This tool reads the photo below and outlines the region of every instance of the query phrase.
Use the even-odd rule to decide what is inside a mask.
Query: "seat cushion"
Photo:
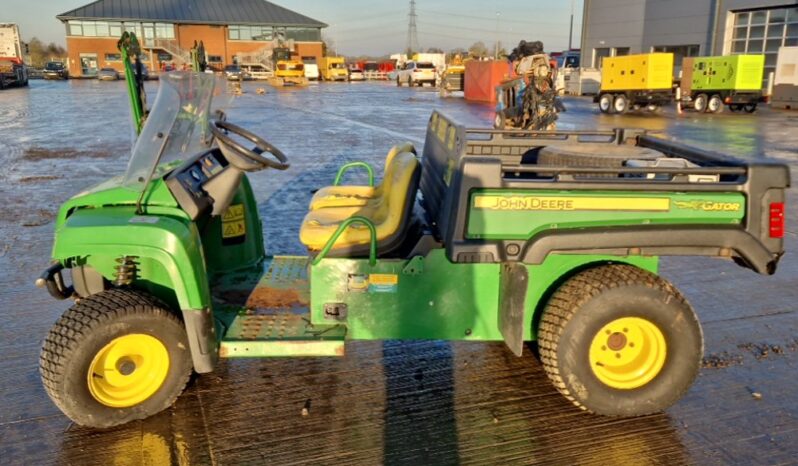
[[[306,216],[300,230],[300,241],[313,251],[321,250],[333,235],[342,222],[351,216],[364,216],[375,224],[378,247],[392,241],[407,226],[417,190],[420,166],[418,161],[412,153],[406,152],[397,155],[394,159],[395,169],[391,174],[391,189],[378,199],[363,206],[331,207],[310,211]],[[362,224],[352,224],[341,234],[332,249],[357,249],[370,243],[370,230]]]
[[[376,187],[354,185],[352,186],[329,186],[322,188],[315,193],[310,203],[310,210],[315,210],[325,208],[363,206],[367,204],[369,200],[374,199],[376,192]]]
[[[414,146],[410,143],[404,143],[393,147],[386,156],[383,182],[374,187],[357,185],[347,186],[328,186],[321,189],[315,193],[310,203],[309,210],[314,210],[325,208],[355,206],[364,206],[372,200],[381,197],[384,193],[390,189],[391,172],[393,168],[393,161],[396,156],[401,153],[416,153]]]

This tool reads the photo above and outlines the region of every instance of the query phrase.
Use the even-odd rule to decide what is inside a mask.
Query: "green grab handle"
[[[360,161],[355,162],[351,162],[343,165],[339,170],[335,178],[334,183],[335,187],[339,185],[344,174],[347,171],[351,168],[359,167],[363,167],[367,169],[369,180],[369,186],[372,187],[374,186],[374,174],[373,169],[368,163]]]
[[[377,245],[376,232],[376,228],[373,222],[368,218],[360,216],[353,216],[343,221],[322,249],[312,262],[312,265],[317,265],[329,252],[346,228],[355,223],[361,223],[367,226],[370,232],[369,264],[372,266],[376,265]]]

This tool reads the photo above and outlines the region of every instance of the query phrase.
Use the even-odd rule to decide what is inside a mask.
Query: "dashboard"
[[[165,180],[168,187],[184,211],[194,220],[213,206],[213,199],[204,188],[207,183],[225,171],[229,164],[218,149],[213,149],[202,153],[190,159],[166,176]]]

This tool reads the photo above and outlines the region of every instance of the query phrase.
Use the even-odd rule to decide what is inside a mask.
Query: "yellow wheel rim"
[[[145,401],[159,389],[167,377],[169,366],[169,354],[164,344],[156,338],[146,334],[131,334],[116,338],[103,347],[95,356],[89,366],[88,375],[88,386],[91,394],[99,402],[107,406],[118,408],[130,407]]]
[[[589,352],[590,365],[597,378],[606,385],[618,389],[635,389],[648,383],[660,373],[665,363],[667,348],[663,333],[656,325],[647,319],[636,317],[624,317],[609,322],[593,337]]]

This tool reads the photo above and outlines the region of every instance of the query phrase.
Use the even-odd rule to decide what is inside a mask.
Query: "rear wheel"
[[[661,106],[657,104],[649,104],[646,106],[646,110],[652,113],[655,113],[660,111],[661,110]]]
[[[757,104],[745,104],[744,107],[743,107],[746,113],[753,113],[755,112],[757,108]]]
[[[733,113],[739,112],[743,109],[743,105],[739,104],[730,104],[729,107],[730,111],[735,112]]]
[[[146,294],[131,290],[113,289],[96,294],[82,300],[65,312],[52,328],[44,342],[40,357],[40,372],[44,388],[54,403],[71,419],[78,424],[91,427],[105,428],[148,417],[169,407],[185,387],[193,369],[186,331],[181,320],[160,302]]]
[[[707,107],[707,111],[711,113],[719,113],[723,111],[724,106],[722,98],[717,94],[711,96],[708,102]]]
[[[613,113],[613,105],[614,99],[612,94],[604,93],[599,98],[599,108],[602,113]]]
[[[694,109],[698,112],[705,112],[707,109],[708,99],[708,95],[701,93],[703,94],[698,94],[695,98],[693,102]]]
[[[539,348],[545,371],[558,390],[578,407],[599,414],[613,416],[636,416],[661,411],[674,403],[689,389],[698,373],[703,350],[703,337],[697,318],[689,304],[671,284],[653,274],[629,265],[605,265],[589,269],[576,275],[564,283],[554,294],[544,310],[539,331]]]
[[[613,109],[614,113],[623,114],[628,111],[629,104],[628,100],[626,96],[622,94],[615,96],[613,104]]]

